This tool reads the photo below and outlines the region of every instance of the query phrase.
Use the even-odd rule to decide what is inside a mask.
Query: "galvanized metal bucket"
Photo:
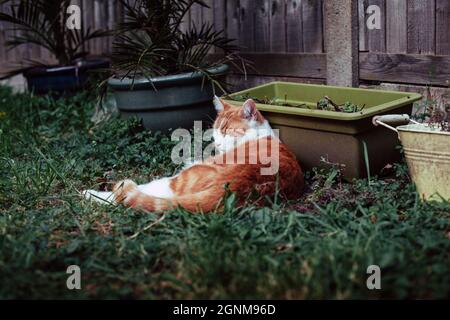
[[[416,122],[410,119],[408,115],[385,115],[373,117],[373,125],[381,125],[391,130],[396,131],[403,146],[407,163],[411,177],[416,186],[418,192],[424,200],[445,200],[450,201],[450,132],[443,132],[437,129]],[[395,128],[394,125],[404,124]],[[411,122],[414,124],[404,125]]]

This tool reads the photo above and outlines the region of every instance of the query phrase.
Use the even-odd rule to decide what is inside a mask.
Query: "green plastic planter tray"
[[[331,163],[338,163],[344,165],[343,175],[347,179],[362,178],[379,173],[387,164],[400,160],[400,151],[395,147],[400,144],[397,135],[372,124],[372,116],[390,113],[411,114],[413,103],[421,98],[421,94],[364,89],[280,82],[273,82],[267,84],[232,94],[229,97],[247,96],[262,99],[274,99],[294,105],[305,104],[309,107],[288,107],[275,105],[257,104],[258,108],[275,129],[280,129],[280,139],[289,146],[295,153],[300,163],[304,169],[309,170],[315,167],[323,166],[322,158]],[[361,106],[365,106],[362,111],[351,113],[317,110],[316,105],[325,95],[338,104],[348,101]],[[242,105],[242,102],[225,98],[226,102],[235,105]],[[367,155],[370,172],[367,172],[365,150]]]

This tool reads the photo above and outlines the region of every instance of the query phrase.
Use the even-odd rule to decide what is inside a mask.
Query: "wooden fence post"
[[[359,48],[358,9],[358,0],[334,0],[332,1],[325,1],[325,47],[327,55],[327,84],[340,86],[355,87],[359,85]]]

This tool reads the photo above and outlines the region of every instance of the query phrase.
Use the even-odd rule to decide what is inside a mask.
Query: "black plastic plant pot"
[[[205,127],[210,125],[215,117],[216,113],[213,104],[214,88],[210,80],[203,74],[199,72],[190,72],[181,74],[151,78],[135,78],[134,82],[129,78],[121,79],[113,78],[109,80],[109,87],[113,90],[116,100],[118,108],[123,118],[136,117],[142,119],[145,127],[154,131],[168,132],[172,129],[182,128],[189,129],[193,128],[195,121],[202,121]],[[226,64],[221,66],[210,68],[208,72],[218,77],[226,74],[229,68]]]
[[[39,95],[50,94],[50,93],[58,95],[67,94],[72,94],[85,88],[87,83],[90,71],[101,69],[109,68],[110,64],[109,60],[105,58],[97,58],[95,59],[81,60],[69,66],[43,67],[34,67],[24,72],[23,74],[27,81],[28,86],[28,90],[33,92]]]

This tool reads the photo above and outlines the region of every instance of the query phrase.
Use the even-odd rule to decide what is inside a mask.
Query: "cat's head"
[[[257,110],[255,102],[251,99],[245,101],[241,107],[232,106],[219,98],[215,96],[214,101],[215,108],[218,114],[213,126],[214,130],[214,139],[217,149],[221,152],[225,152],[231,150],[237,146],[248,141],[257,139],[268,136],[275,136],[268,122],[258,110]]]

